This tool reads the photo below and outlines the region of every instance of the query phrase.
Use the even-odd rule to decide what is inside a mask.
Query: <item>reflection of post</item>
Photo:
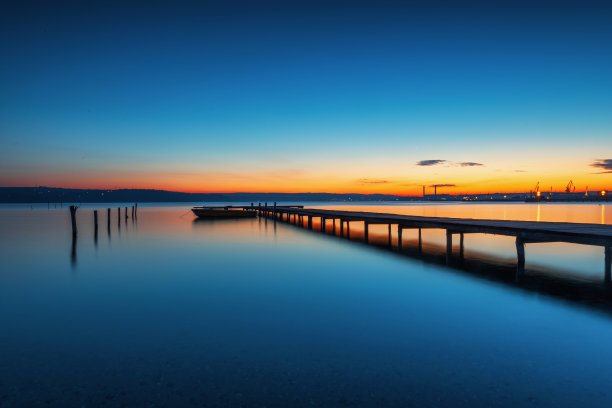
[[[402,225],[398,224],[398,232],[397,230],[398,238],[398,250],[402,250],[403,239],[402,235],[403,229],[402,230]]]
[[[71,263],[71,267],[74,268],[76,267],[76,242],[77,238],[76,235],[73,235],[72,239],[71,252],[70,257]]]
[[[518,277],[524,273],[525,263],[525,250],[524,243],[523,239],[519,236],[516,237],[517,260],[517,277]]]
[[[464,258],[464,233],[460,233],[460,259],[463,260]]]
[[[75,237],[77,234],[76,215],[76,212],[78,207],[71,205],[69,208],[71,218],[72,232],[73,237]]]
[[[612,246],[608,245],[604,247],[605,269],[605,283],[610,286],[611,280],[611,275],[612,253]]]
[[[369,239],[369,226],[368,222],[364,222],[364,242],[367,243],[368,243]]]
[[[452,233],[450,230],[446,230],[446,264],[449,264],[452,256]]]

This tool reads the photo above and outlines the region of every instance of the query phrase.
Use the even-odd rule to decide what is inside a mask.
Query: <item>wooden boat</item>
[[[193,207],[192,212],[198,217],[204,219],[214,219],[237,218],[251,218],[257,216],[257,211],[253,209],[243,207],[223,206],[225,207]]]

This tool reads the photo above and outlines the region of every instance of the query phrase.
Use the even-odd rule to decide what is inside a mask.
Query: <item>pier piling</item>
[[[71,217],[72,233],[73,237],[76,237],[77,235],[76,213],[76,212],[78,208],[77,206],[71,205],[69,208],[70,213]]]

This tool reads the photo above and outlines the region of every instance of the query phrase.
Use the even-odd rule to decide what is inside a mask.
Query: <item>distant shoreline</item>
[[[349,194],[325,193],[189,193],[147,189],[117,189],[113,190],[91,189],[68,189],[52,187],[0,187],[0,203],[109,203],[140,203],[221,202],[262,203],[267,202],[270,206],[275,202],[390,202],[520,202],[529,201],[533,202],[528,193],[506,193],[459,195],[452,195],[444,194],[420,196],[406,196],[383,194]],[[567,193],[553,193],[553,196],[543,198],[538,202],[610,202],[610,195],[603,197],[592,191],[590,195]]]

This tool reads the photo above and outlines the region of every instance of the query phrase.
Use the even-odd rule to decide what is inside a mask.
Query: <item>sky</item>
[[[2,0],[0,10],[0,186],[43,186],[81,188],[149,188],[194,192],[301,192],[421,194],[423,188],[452,194],[530,191],[539,181],[542,190],[563,191],[570,179],[579,190],[612,189],[612,4],[608,2],[437,1],[371,2],[298,1],[270,2],[44,1]]]

